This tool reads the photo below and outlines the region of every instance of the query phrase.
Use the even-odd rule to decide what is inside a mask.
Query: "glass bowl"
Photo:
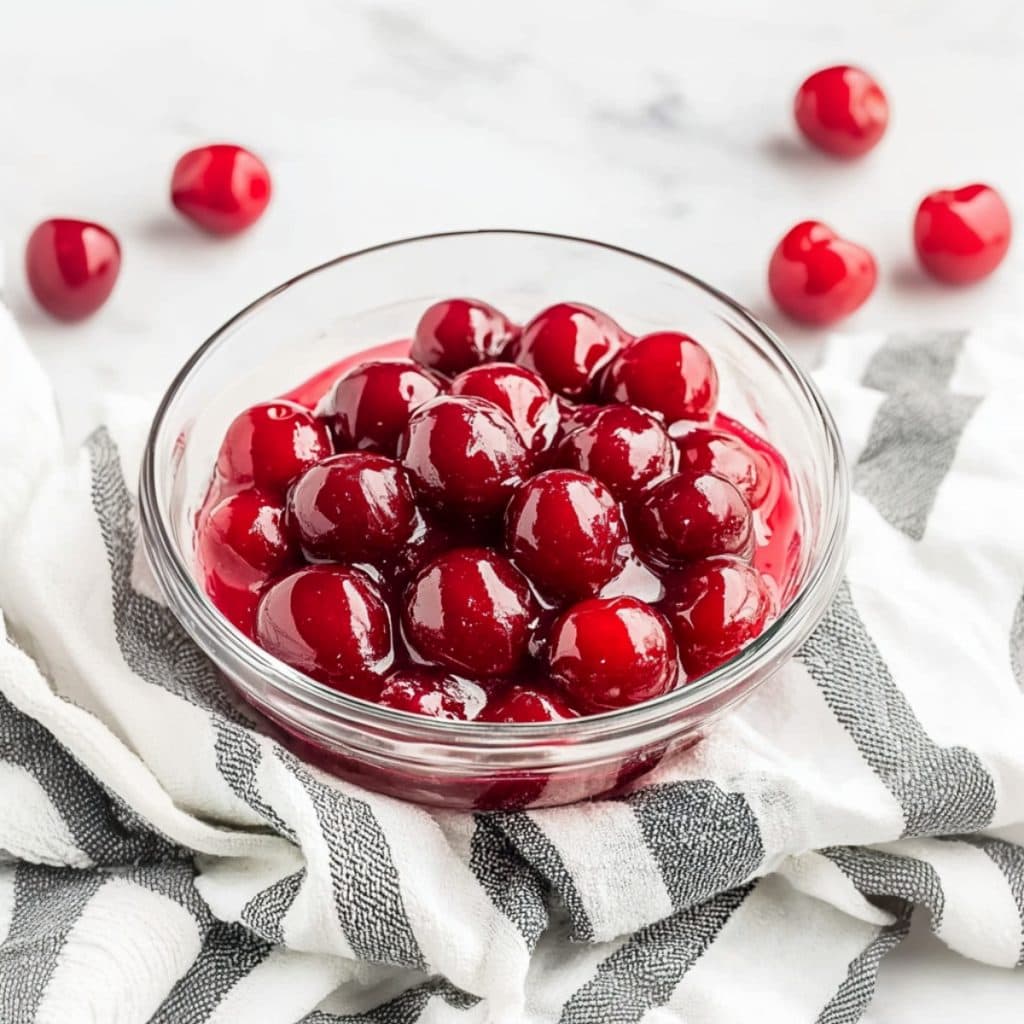
[[[769,330],[730,298],[680,270],[630,251],[587,240],[526,231],[492,230],[449,233],[402,240],[343,256],[300,275],[252,303],[212,335],[183,367],[159,405],[144,456],[139,490],[143,538],[153,571],[175,615],[236,691],[279,729],[280,738],[300,756],[339,777],[404,799],[446,807],[487,809],[562,804],[616,790],[702,737],[717,719],[777,672],[824,615],[841,576],[848,503],[847,474],[835,425],[817,390]],[[732,660],[692,683],[638,706],[570,721],[536,724],[486,724],[435,720],[378,706],[337,692],[278,661],[238,632],[213,606],[194,575],[194,527],[223,433],[237,411],[285,391],[346,355],[409,335],[426,305],[450,295],[480,296],[520,322],[556,301],[575,300],[606,310],[635,335],[666,327],[691,333],[711,351],[720,370],[723,410],[768,439],[787,459],[799,508],[802,549],[798,568],[777,620]]]

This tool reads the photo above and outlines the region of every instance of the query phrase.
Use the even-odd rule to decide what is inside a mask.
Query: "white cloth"
[[[0,599],[8,640],[0,640],[0,901],[0,1021],[21,1022],[399,1022],[854,1021],[871,999],[878,962],[905,935],[913,906],[926,908],[938,937],[965,956],[1012,968],[1024,950],[1024,684],[1024,329],[835,339],[818,376],[840,424],[855,477],[848,578],[830,614],[799,657],[690,753],[662,765],[629,796],[572,807],[501,814],[438,813],[359,790],[307,768],[248,723],[162,603],[138,550],[133,488],[150,409],[122,399],[80,451],[64,457],[51,391],[8,316],[0,309]]]

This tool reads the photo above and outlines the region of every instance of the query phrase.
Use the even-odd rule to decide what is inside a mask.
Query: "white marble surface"
[[[190,350],[239,307],[291,274],[337,254],[387,239],[441,229],[489,226],[530,227],[586,235],[633,247],[685,267],[747,303],[812,358],[818,336],[791,326],[769,306],[763,282],[768,255],[780,235],[799,218],[816,217],[873,249],[881,266],[880,287],[849,328],[969,324],[1024,313],[1024,244],[1018,245],[994,279],[970,290],[947,290],[923,280],[914,265],[909,223],[920,195],[935,187],[983,179],[1001,187],[1024,224],[1024,85],[1024,7],[1016,0],[869,0],[840,4],[809,0],[714,0],[451,2],[148,0],[35,0],[5,7],[0,43],[0,227],[7,267],[6,295],[56,384],[71,435],[91,425],[100,391],[117,389],[157,396]],[[117,231],[124,248],[123,274],[110,304],[92,320],[71,328],[50,322],[27,298],[21,267],[23,241],[36,221],[55,214],[97,219]],[[1024,997],[1024,976],[961,962],[920,932],[884,966],[871,1021],[1017,1020]],[[262,222],[239,240],[211,241],[175,218],[167,202],[167,180],[174,160],[187,147],[216,140],[238,141],[263,154],[275,177],[276,197]],[[890,133],[876,152],[857,165],[835,164],[797,141],[788,109],[796,83],[815,66],[853,60],[874,70],[890,93],[894,112]]]

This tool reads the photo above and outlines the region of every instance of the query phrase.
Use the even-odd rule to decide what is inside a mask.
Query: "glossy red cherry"
[[[228,428],[218,455],[217,468],[220,477],[230,485],[253,485],[275,496],[282,496],[293,481],[306,469],[332,454],[333,450],[327,428],[309,410],[288,401],[272,401],[258,404],[240,413]]]
[[[918,207],[914,224],[914,240],[919,260],[927,272],[940,281],[956,284],[970,283],[989,275],[1001,263],[1010,245],[1012,230],[1010,213],[1001,195],[991,187],[983,184],[974,184],[953,190],[940,190],[927,195]]]
[[[472,681],[433,670],[410,668],[393,671],[388,677],[378,699],[378,703],[395,709],[438,719],[466,721],[475,719],[485,707],[487,700],[486,690]]]
[[[579,398],[589,391],[594,376],[623,345],[627,337],[620,327],[607,315],[591,307],[576,303],[561,303],[543,310],[527,324],[514,348],[516,362],[538,373],[555,392],[570,398]]]
[[[25,263],[28,282],[37,301],[51,315],[66,322],[85,318],[100,308],[110,295],[118,277],[121,261],[120,248],[116,237],[101,225],[79,220],[57,218],[45,221],[36,227],[30,236],[26,246]]]
[[[476,677],[509,675],[515,672],[525,658],[537,609],[525,578],[506,558],[485,548],[462,548],[446,552],[428,564],[417,576],[407,589],[402,615],[405,636],[418,655],[428,662]]]
[[[179,159],[172,174],[171,199],[178,211],[208,232],[219,235],[231,235],[246,229],[261,216],[270,201],[271,183],[269,172],[260,159],[244,148],[228,144],[214,144],[191,150]]]
[[[442,387],[437,378],[408,359],[370,360],[353,368],[339,379],[323,405],[321,412],[331,425],[340,448],[375,451],[394,456],[401,433],[415,410],[441,393]]]
[[[455,396],[443,396],[418,409],[410,419],[399,445],[400,460],[410,474],[415,488],[424,501],[434,508],[455,515],[481,517],[500,512],[516,488],[528,474],[530,459],[511,420],[493,403],[478,398]]]
[[[832,229],[817,221],[804,221],[792,228],[779,243],[771,257],[768,273],[769,289],[778,306],[794,319],[816,325],[828,325],[849,315],[862,306],[874,290],[877,274],[875,260],[868,250],[837,235]]]
[[[322,565],[300,569],[269,587],[258,604],[255,639],[268,653],[317,680],[347,691],[354,685],[367,685],[389,669],[393,657],[389,613],[376,586],[364,572],[355,568]]]
[[[246,584],[267,578],[284,567],[294,549],[284,527],[284,508],[280,503],[254,489],[247,489],[236,493],[222,500],[210,510],[200,535],[198,554],[200,562],[215,570],[220,579]]]
[[[295,482],[288,499],[288,525],[309,559],[375,563],[397,554],[413,535],[419,520],[410,482],[402,466],[386,456],[364,452],[349,452],[331,457],[310,468]]]
[[[717,403],[719,387],[718,376],[714,363],[706,349],[691,337],[681,333],[666,331],[648,335],[631,342],[610,364],[602,380],[602,393],[610,400],[629,403],[656,413],[670,424],[680,420],[707,420],[713,413]]]
[[[661,424],[653,415],[627,405],[612,405],[603,408],[592,419],[590,423],[575,430],[559,445],[558,460],[560,465],[578,469],[593,476],[606,485],[618,502],[633,499],[651,483],[671,473],[674,469],[675,451],[670,438]]]
[[[555,598],[572,598],[595,594],[620,571],[625,562],[626,530],[614,497],[605,485],[591,476],[575,470],[557,469],[540,473],[522,486],[509,504],[506,516],[506,547],[516,563],[542,592]]]
[[[634,512],[632,521],[634,537],[645,558],[656,565],[671,566],[718,554],[750,555],[753,544],[753,527],[750,507],[734,485],[723,479],[708,473],[679,473],[655,485]]]
[[[512,687],[498,698],[489,703],[479,716],[480,721],[499,723],[538,723],[542,722],[568,720],[579,717],[578,713],[559,695],[551,691],[525,685]]]
[[[885,94],[872,76],[857,67],[840,65],[820,70],[806,79],[796,94],[794,112],[799,128],[809,141],[823,151],[844,158],[859,157],[875,146],[885,132],[889,117],[888,103]]]
[[[535,456],[545,451],[553,441],[559,425],[559,413],[554,397],[547,385],[539,375],[523,367],[507,363],[495,363],[488,365],[475,367],[462,373],[452,381],[451,394],[481,398],[496,404],[508,416],[517,430],[526,448]]]
[[[553,678],[560,684],[573,702],[585,710],[599,712],[625,707],[662,695],[672,688],[677,678],[676,646],[667,623],[661,615],[644,602],[632,597],[591,598],[571,607],[556,623],[550,640],[549,663]]]
[[[253,489],[246,489],[225,498],[212,508],[198,531],[196,554],[198,572],[205,589],[217,606],[236,627],[251,636],[259,586],[288,566],[293,556],[293,546],[284,528],[284,509],[280,503]]]
[[[709,473],[727,480],[737,488],[752,508],[757,508],[764,500],[770,488],[772,471],[770,461],[761,453],[756,451],[740,438],[723,430],[709,427],[691,427],[673,436],[680,454],[680,468],[699,473]]]
[[[410,349],[410,357],[422,365],[452,376],[469,368],[498,358],[516,334],[517,329],[502,313],[487,303],[472,299],[457,298],[440,301],[428,308],[418,323]]]
[[[774,612],[774,601],[763,577],[756,569],[734,558],[713,558],[691,564],[666,580],[666,596],[659,606],[671,625],[679,648],[680,659],[689,679],[705,674],[731,658],[744,646],[759,635]]]

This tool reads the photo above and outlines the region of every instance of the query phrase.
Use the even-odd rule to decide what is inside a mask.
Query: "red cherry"
[[[269,202],[271,194],[271,181],[269,172],[261,160],[252,153],[236,145],[217,144],[201,147],[187,152],[177,161],[172,175],[171,196],[173,204],[182,214],[207,231],[219,235],[231,235],[246,229],[261,216]]]
[[[806,79],[796,94],[794,112],[799,128],[809,141],[823,151],[844,158],[858,157],[872,149],[884,134],[889,118],[888,104],[884,93],[876,81],[863,70],[846,64],[820,70]]]
[[[774,251],[769,264],[768,281],[771,294],[781,309],[796,320],[818,325],[830,324],[854,312],[868,299],[875,287],[877,272],[874,258],[867,249],[841,238],[825,225],[816,221],[804,221],[792,228],[784,237]]]
[[[410,357],[422,365],[448,375],[453,375],[482,363],[498,358],[516,334],[517,329],[501,312],[488,304],[477,300],[457,298],[441,301],[428,308],[419,321],[410,349]]]
[[[400,669],[388,676],[385,685],[378,698],[378,703],[395,709],[438,719],[466,721],[476,719],[487,703],[487,693],[481,686],[471,681],[444,673],[425,669]]]
[[[648,605],[632,596],[588,599],[570,608],[556,623],[551,636],[549,659],[552,674],[576,704],[585,710],[599,712],[629,706],[662,695],[672,688],[677,678],[676,646],[667,623],[662,616]]]
[[[372,685],[374,680],[389,668],[393,657],[389,613],[375,585],[360,569],[324,565],[301,569],[273,584],[264,594],[257,609],[255,639],[268,653],[317,680],[341,689]]]
[[[349,452],[331,457],[308,469],[293,485],[288,502],[288,524],[308,558],[344,562],[378,562],[397,553],[412,536],[418,525],[418,517],[409,479],[401,466],[385,456],[362,452]]]
[[[634,536],[645,557],[656,565],[671,566],[718,554],[750,555],[754,543],[751,509],[734,484],[708,473],[685,472],[676,475],[654,486],[633,515]]]
[[[85,318],[100,308],[108,298],[117,280],[121,260],[119,243],[112,233],[99,224],[71,219],[50,219],[38,225],[28,239],[25,256],[26,273],[31,290],[41,306],[54,317],[66,321],[75,321]]]
[[[707,420],[713,413],[717,403],[719,387],[718,376],[714,363],[705,348],[688,335],[667,331],[648,335],[631,342],[610,364],[602,380],[602,393],[610,400],[629,403],[654,412],[671,424],[679,420]]]
[[[306,469],[332,454],[330,437],[324,425],[306,409],[294,403],[283,401],[259,403],[240,413],[228,428],[218,454],[217,469],[221,479],[232,485],[254,485],[272,494],[282,496],[294,479]]]
[[[338,380],[323,406],[322,413],[330,422],[340,447],[377,451],[389,455],[394,455],[399,437],[416,409],[440,394],[443,389],[437,378],[407,358],[366,361],[347,372]]]
[[[529,457],[510,419],[493,403],[478,398],[455,396],[443,396],[419,408],[410,419],[399,445],[400,460],[410,474],[416,489],[425,502],[436,509],[456,515],[483,517],[500,511],[529,471]]]
[[[562,697],[553,692],[529,686],[512,686],[501,696],[488,705],[479,716],[480,721],[499,723],[535,723],[553,721],[568,720],[579,717],[579,713],[572,708]]]
[[[539,374],[555,392],[571,398],[580,397],[588,391],[595,375],[622,346],[627,337],[621,328],[607,315],[591,307],[576,303],[560,303],[544,310],[526,325],[518,342],[514,345],[515,361]]]
[[[293,555],[293,547],[283,525],[284,510],[281,504],[253,489],[247,489],[229,496],[213,507],[198,531],[196,551],[197,567],[206,592],[221,612],[240,630],[251,636],[259,587],[272,576],[287,567]]]
[[[494,363],[466,370],[453,380],[451,390],[452,395],[470,396],[485,399],[497,405],[511,420],[527,449],[534,455],[542,454],[551,444],[557,431],[559,422],[558,407],[549,388],[540,376],[520,366],[506,363]]]
[[[601,409],[589,424],[576,429],[559,445],[558,460],[560,465],[578,469],[593,476],[606,485],[618,501],[625,501],[635,497],[651,483],[671,473],[674,469],[675,453],[668,434],[653,415],[627,405],[613,405]]]
[[[713,558],[691,564],[666,580],[666,596],[659,606],[671,625],[679,648],[680,659],[689,679],[697,678],[733,657],[739,650],[762,632],[768,619],[774,612],[774,601],[763,577],[757,570],[741,561],[731,558]]]
[[[918,207],[914,224],[914,239],[919,259],[925,270],[938,280],[955,284],[969,283],[985,277],[1001,263],[1009,247],[1012,231],[1010,212],[1000,194],[988,185],[974,184],[954,190],[940,190],[927,195]]]
[[[680,453],[680,468],[700,473],[710,473],[729,481],[743,494],[751,508],[756,508],[766,499],[771,483],[772,468],[769,460],[737,436],[720,429],[701,427],[691,427],[673,436]]]
[[[446,552],[427,565],[408,587],[402,619],[405,636],[420,657],[431,663],[479,677],[513,674],[526,656],[536,610],[527,582],[519,571],[503,556],[483,548],[462,548]]]
[[[574,470],[558,469],[540,473],[521,487],[509,504],[506,516],[506,546],[514,560],[540,590],[553,597],[572,598],[595,594],[620,571],[625,562],[626,531],[615,499],[605,485],[588,475]]]
[[[209,513],[202,530],[197,552],[201,563],[214,567],[219,577],[234,583],[245,584],[264,579],[283,568],[292,552],[292,546],[284,527],[284,510],[281,504],[253,489],[246,489],[221,500]]]

